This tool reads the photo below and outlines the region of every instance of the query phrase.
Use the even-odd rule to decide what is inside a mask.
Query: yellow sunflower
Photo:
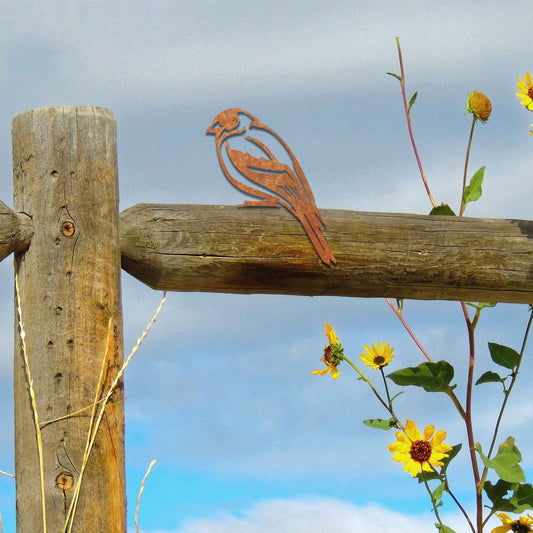
[[[501,520],[503,525],[497,527],[493,529],[491,533],[505,533],[510,531],[513,532],[525,533],[533,531],[533,518],[530,514],[526,517],[520,517],[516,520],[512,519],[505,513],[498,513],[497,516]]]
[[[332,326],[325,322],[324,326],[326,329],[326,336],[330,344],[324,348],[324,355],[320,360],[326,364],[326,368],[322,370],[315,369],[312,373],[315,374],[324,375],[328,373],[336,380],[340,373],[338,369],[338,366],[342,360],[343,353],[343,349]]]
[[[442,459],[448,456],[447,452],[453,448],[442,441],[446,438],[446,432],[442,430],[435,432],[435,425],[429,425],[425,428],[423,436],[413,421],[407,419],[404,432],[396,432],[397,441],[387,447],[394,454],[392,459],[404,464],[404,470],[415,477],[422,471],[432,472],[434,467],[443,466]]]
[[[393,347],[386,342],[381,343],[383,344],[378,343],[374,344],[371,347],[364,345],[365,353],[361,353],[360,359],[368,366],[370,366],[376,370],[380,369],[390,363],[394,357],[393,351]]]
[[[526,106],[528,110],[533,111],[533,85],[531,77],[531,73],[527,72],[524,77],[524,82],[520,76],[518,81],[517,86],[520,92],[515,94],[520,98],[522,105]]]

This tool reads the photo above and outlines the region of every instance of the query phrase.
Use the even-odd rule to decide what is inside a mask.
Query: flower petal
[[[421,433],[414,422],[410,420],[406,420],[405,432],[406,434],[412,442],[414,441],[421,440],[422,436]]]
[[[326,337],[328,338],[330,345],[338,344],[339,342],[335,331],[333,327],[331,326],[326,322],[324,326],[326,329]]]
[[[421,469],[421,464],[413,460],[408,461],[404,466],[404,470],[409,473],[414,477],[416,477],[420,471]]]
[[[430,440],[435,430],[435,426],[433,425],[427,425],[424,431],[423,440],[428,441]]]

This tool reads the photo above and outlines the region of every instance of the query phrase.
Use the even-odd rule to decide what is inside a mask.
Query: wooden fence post
[[[30,393],[30,384],[20,333],[16,305],[14,378],[15,410],[15,464],[17,495],[17,533],[63,532],[77,483],[83,471],[81,490],[71,532],[126,532],[123,392],[121,383],[111,397],[84,472],[83,461],[95,397],[103,398],[123,362],[118,213],[118,182],[115,118],[109,110],[95,107],[54,107],[28,111],[15,116],[12,123],[15,211],[25,213],[32,218],[34,233],[29,249],[14,256],[27,355],[42,439],[46,524],[43,528],[41,488],[37,433]],[[103,367],[103,390],[97,391],[100,373]]]

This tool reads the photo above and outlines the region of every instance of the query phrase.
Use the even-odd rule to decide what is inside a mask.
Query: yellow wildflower
[[[394,357],[393,351],[393,347],[386,342],[381,343],[383,344],[378,343],[374,344],[371,347],[364,345],[365,353],[361,353],[360,359],[368,366],[370,366],[376,370],[382,368],[391,362]]]
[[[442,441],[446,438],[446,432],[442,430],[435,432],[435,426],[429,425],[425,428],[423,437],[413,421],[407,419],[404,432],[396,432],[397,441],[387,447],[394,454],[392,459],[404,464],[404,470],[415,477],[422,471],[430,472],[434,470],[434,467],[443,466],[442,459],[448,456],[447,452],[453,448]]]
[[[476,119],[480,120],[483,124],[487,121],[491,114],[492,110],[492,105],[490,99],[484,94],[478,91],[474,91],[468,95],[467,109],[466,113],[472,113]]]
[[[324,326],[326,329],[326,335],[330,344],[324,348],[324,355],[320,360],[326,364],[326,368],[322,370],[315,369],[312,373],[313,374],[323,375],[330,373],[335,380],[338,378],[339,374],[338,366],[342,360],[343,353],[343,349],[332,326],[325,322]]]
[[[497,527],[493,529],[491,533],[505,533],[510,531],[513,532],[525,533],[533,531],[533,518],[530,514],[526,517],[520,517],[516,520],[512,519],[505,513],[497,513],[498,519],[499,517],[503,525]]]
[[[526,106],[528,110],[533,111],[533,86],[530,72],[527,72],[524,77],[524,82],[520,76],[518,81],[517,86],[520,92],[515,94],[520,98],[522,105]]]

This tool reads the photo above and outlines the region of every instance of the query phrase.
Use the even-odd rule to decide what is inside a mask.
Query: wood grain
[[[100,370],[105,355],[109,320],[112,326],[111,347],[105,366],[105,383],[108,387],[121,365],[123,357],[118,220],[118,182],[115,119],[110,111],[93,107],[58,107],[33,110],[15,116],[12,124],[13,144],[15,210],[31,217],[36,230],[28,250],[15,256],[28,357],[42,430],[45,476],[47,526],[48,532],[60,532],[81,470],[91,410],[77,411],[91,406],[94,401]],[[113,404],[107,410],[85,473],[73,531],[126,532],[126,516],[124,450],[124,421],[122,392],[120,388],[112,397]],[[17,533],[35,533],[43,530],[36,436],[18,327],[15,336],[14,385],[15,389],[15,448],[17,499]]]
[[[0,201],[0,261],[13,252],[18,252],[26,250],[29,246],[33,235],[33,226],[31,218],[27,215],[23,213],[16,213]]]
[[[297,220],[280,208],[254,208],[226,206],[137,204],[120,214],[120,231],[122,268],[154,289],[180,291],[372,297],[392,297],[416,299],[533,303],[533,221],[482,219],[404,214],[372,213],[320,209],[326,223],[323,233],[339,263],[327,267],[320,260]]]

